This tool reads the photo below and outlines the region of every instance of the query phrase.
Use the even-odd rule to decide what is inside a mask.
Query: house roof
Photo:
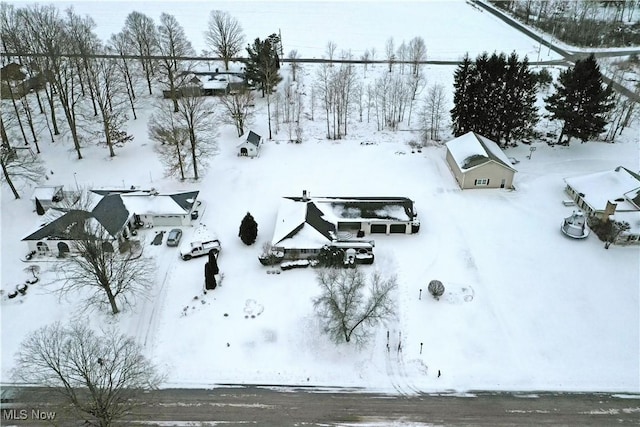
[[[342,221],[353,221],[388,220],[409,221],[414,218],[414,203],[411,199],[404,197],[336,197],[325,196],[321,197],[314,197],[311,199],[316,207],[320,210],[325,218],[333,222]],[[300,197],[289,197],[290,199],[298,201],[305,200]]]
[[[322,211],[311,201],[295,200],[286,197],[282,199],[278,212],[272,241],[272,245],[301,248],[312,248],[332,241],[335,234],[336,226],[331,222],[326,220]]]
[[[515,171],[506,155],[497,144],[489,139],[477,134],[474,132],[469,132],[445,143],[448,149],[457,165],[463,172],[493,161],[508,169]]]
[[[252,131],[249,131],[249,133],[246,139],[246,141],[256,146],[256,148],[259,144],[261,139],[261,136],[257,134]]]
[[[35,188],[30,200],[35,200],[36,198],[39,200],[52,200],[55,195],[60,191],[62,191],[63,187],[62,185],[58,185],[54,186],[40,186]]]
[[[616,211],[637,211],[640,204],[640,175],[637,174],[621,166],[617,166],[614,170],[598,172],[569,178],[565,178],[565,182],[578,193],[580,193],[582,198],[589,206],[595,210],[604,210],[608,200],[617,204]]]
[[[122,198],[123,203],[131,213],[141,215],[149,215],[153,214],[160,215],[183,215],[190,212],[198,197],[199,191],[184,192],[168,194],[161,194],[148,190],[91,190],[95,193],[100,194],[119,194]]]
[[[107,233],[113,238],[124,227],[130,216],[119,195],[115,194],[103,197],[91,211],[76,209],[65,210],[50,209],[45,216],[46,221],[35,231],[26,236],[23,240],[61,239],[66,240],[77,240],[87,237],[87,229],[98,234]]]

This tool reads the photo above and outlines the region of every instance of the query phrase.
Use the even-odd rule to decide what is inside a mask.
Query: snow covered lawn
[[[218,233],[224,248],[218,261],[224,277],[219,288],[203,295],[203,259],[181,261],[175,248],[148,245],[157,229],[143,231],[147,252],[157,260],[158,273],[153,295],[114,321],[104,314],[91,314],[93,325],[115,324],[138,338],[168,374],[167,386],[211,386],[217,383],[302,384],[329,386],[360,386],[380,390],[407,392],[453,389],[540,390],[595,390],[638,391],[638,318],[639,248],[614,247],[607,251],[594,235],[583,241],[568,239],[560,233],[559,223],[573,208],[563,206],[563,177],[615,167],[637,153],[637,143],[604,144],[594,143],[551,148],[541,144],[530,161],[526,145],[507,152],[519,160],[515,191],[493,190],[459,191],[444,159],[444,148],[430,147],[412,155],[405,141],[411,134],[382,132],[366,136],[378,144],[362,146],[359,137],[339,142],[309,140],[301,145],[267,142],[259,159],[237,158],[233,149],[235,140],[231,133],[221,136],[221,152],[213,161],[207,177],[200,183],[184,183],[179,188],[199,190],[208,207],[201,220]],[[295,269],[272,275],[258,261],[262,242],[270,239],[280,196],[300,195],[304,188],[313,195],[406,196],[415,200],[422,226],[419,235],[376,236],[375,264],[359,268],[398,275],[398,319],[380,327],[375,340],[363,348],[333,344],[323,336],[313,314],[311,299],[318,293],[313,269]],[[13,365],[12,356],[25,333],[54,320],[78,317],[74,300],[57,301],[44,284],[35,284],[24,297],[2,303],[2,377],[7,379]],[[3,242],[2,285],[5,290],[29,277],[18,258],[26,250],[19,237],[37,219],[28,200],[12,201],[5,192],[3,207]],[[258,243],[247,248],[237,237],[239,222],[248,210],[259,224]],[[441,279],[447,291],[437,302],[425,290],[429,280]],[[127,152],[146,150],[139,141],[111,162],[115,166],[126,163]],[[176,186],[171,180],[153,179],[153,187]],[[94,185],[107,185],[111,179],[94,174]],[[94,148],[89,158],[102,164],[101,152]],[[157,169],[151,154],[146,164]],[[52,263],[41,263],[45,271]],[[192,230],[186,229],[183,242]]]

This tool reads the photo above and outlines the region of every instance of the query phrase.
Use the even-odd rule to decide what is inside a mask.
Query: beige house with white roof
[[[510,160],[495,142],[473,132],[469,132],[446,143],[447,150],[446,161],[461,189],[488,188],[502,188],[513,189],[513,182],[516,170],[512,166]]]

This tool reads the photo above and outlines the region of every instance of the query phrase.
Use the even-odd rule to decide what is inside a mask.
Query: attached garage
[[[387,225],[385,224],[371,224],[371,233],[379,233],[386,234],[387,232]]]
[[[407,232],[407,228],[406,224],[390,224],[390,233],[395,234],[406,234]]]

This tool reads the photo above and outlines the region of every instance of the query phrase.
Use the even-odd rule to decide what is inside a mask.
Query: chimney
[[[607,222],[609,221],[609,217],[615,213],[617,205],[616,203],[612,203],[611,201],[607,201],[607,204],[604,211],[602,215],[602,220],[603,222]]]
[[[309,200],[307,190],[303,190],[302,195],[302,199],[303,201],[307,201]]]

